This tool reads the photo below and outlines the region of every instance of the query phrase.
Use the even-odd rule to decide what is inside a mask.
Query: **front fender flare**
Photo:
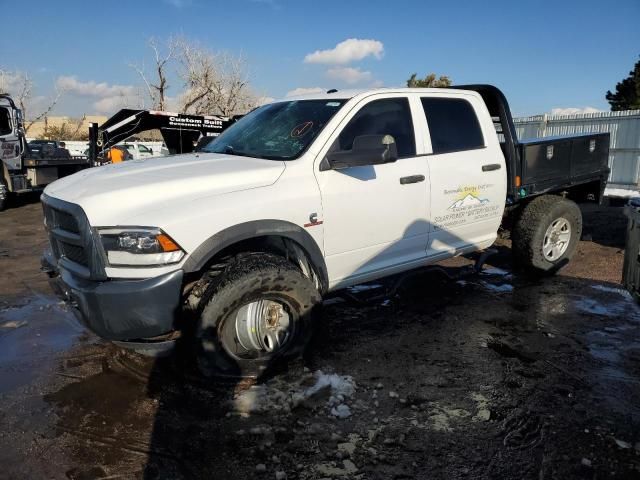
[[[217,253],[234,244],[244,240],[268,236],[277,236],[289,239],[297,243],[304,251],[319,277],[323,291],[328,288],[328,276],[323,254],[318,245],[311,235],[300,226],[287,221],[272,219],[266,219],[247,222],[232,226],[214,234],[197,247],[190,255],[183,266],[184,272],[196,272],[201,270]]]

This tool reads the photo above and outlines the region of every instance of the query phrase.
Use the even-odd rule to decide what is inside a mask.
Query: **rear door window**
[[[475,112],[472,106],[467,100],[455,98],[428,97],[420,99],[427,119],[434,155],[481,148],[485,146],[481,128]]]
[[[351,119],[338,138],[339,150],[351,150],[355,138],[362,135],[392,135],[395,139],[399,158],[415,156],[416,151],[414,131],[409,104],[407,98],[391,98],[372,101],[367,104]]]

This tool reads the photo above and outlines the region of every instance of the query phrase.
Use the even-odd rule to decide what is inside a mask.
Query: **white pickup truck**
[[[156,156],[153,151],[145,145],[141,143],[137,142],[127,143],[119,144],[128,151],[132,156],[134,160],[152,157]]]
[[[450,89],[383,89],[360,91],[335,91],[272,102],[249,113],[198,153],[150,160],[140,160],[83,171],[49,185],[41,198],[51,245],[42,262],[59,294],[73,305],[84,325],[102,337],[137,349],[156,344],[164,347],[182,332],[193,331],[194,347],[204,371],[227,375],[256,375],[277,360],[300,353],[309,338],[317,306],[328,292],[487,248],[494,242],[503,221],[511,226],[515,261],[522,267],[536,272],[554,272],[570,260],[581,234],[581,212],[575,201],[600,200],[607,179],[608,133],[518,142],[506,99],[495,86],[477,85]]]

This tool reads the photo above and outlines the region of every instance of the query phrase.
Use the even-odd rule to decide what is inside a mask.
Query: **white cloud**
[[[576,114],[597,113],[602,111],[593,107],[586,106],[581,108],[579,107],[555,108],[551,109],[551,115],[572,115]]]
[[[325,92],[328,89],[319,87],[298,87],[286,93],[286,97],[298,96],[301,95],[319,93]]]
[[[23,86],[25,79],[24,73],[19,72],[15,72],[5,71],[0,69],[0,92],[4,93],[5,92],[9,93],[15,96],[17,96]]]
[[[129,85],[111,85],[105,82],[100,83],[93,81],[84,82],[80,81],[74,76],[59,76],[56,81],[57,88],[66,92],[81,96],[104,98],[119,95],[135,95],[137,91],[136,87]]]
[[[354,61],[358,61],[370,56],[380,59],[384,52],[384,47],[382,42],[371,39],[359,39],[351,38],[339,43],[332,49],[322,50],[318,50],[305,56],[304,63],[335,64],[339,64],[343,65]]]
[[[122,85],[91,81],[84,82],[79,80],[74,76],[61,76],[56,79],[56,88],[68,94],[95,99],[92,105],[96,113],[107,114],[112,113],[120,108],[131,107],[137,108],[141,107],[142,97],[138,88],[131,85]]]
[[[101,98],[93,103],[92,105],[96,113],[107,114],[111,114],[120,109],[125,108],[144,108],[144,103],[142,95],[140,95],[138,91],[133,94],[121,95],[115,95]]]
[[[368,82],[372,79],[372,74],[368,71],[363,71],[359,68],[355,67],[334,67],[327,70],[327,77],[331,79],[341,81],[347,84],[352,85]]]
[[[110,113],[120,109],[124,107],[124,98],[119,96],[114,96],[110,97],[106,97],[93,103],[92,105],[96,113]]]

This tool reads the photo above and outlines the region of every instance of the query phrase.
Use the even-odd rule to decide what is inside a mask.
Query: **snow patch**
[[[344,376],[333,373],[327,374],[319,370],[314,373],[304,375],[294,383],[288,383],[279,376],[263,384],[252,386],[236,394],[232,401],[233,410],[238,414],[243,415],[273,413],[289,414],[293,410],[324,391],[330,397],[324,404],[330,414],[339,418],[348,418],[351,414],[351,409],[346,403],[353,397],[356,391],[356,384],[351,376]]]
[[[620,188],[606,187],[604,192],[604,196],[606,197],[625,198],[629,198],[640,197],[640,193],[637,188]]]
[[[631,297],[630,293],[626,290],[622,288],[610,287],[603,285],[592,285],[591,288],[604,292],[610,293],[614,293],[622,296],[626,298],[631,298]]]

